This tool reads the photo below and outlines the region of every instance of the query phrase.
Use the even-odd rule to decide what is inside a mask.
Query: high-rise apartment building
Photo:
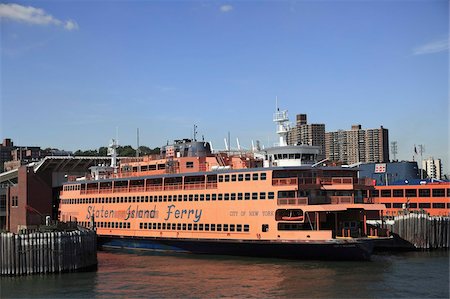
[[[423,170],[425,170],[429,178],[440,179],[442,178],[442,166],[441,159],[435,159],[431,157],[427,159],[422,161],[422,166]]]
[[[296,126],[292,128],[289,132],[288,137],[288,144],[290,145],[305,144],[303,145],[319,146],[321,149],[321,154],[318,156],[319,160],[323,159],[325,156],[325,124],[307,124],[307,114],[298,114],[296,117]]]
[[[327,132],[325,135],[325,153],[327,158],[332,161],[339,161],[348,164],[352,164],[360,162],[366,163],[375,162],[389,162],[389,153],[388,130],[381,126],[379,129],[371,129],[363,130],[360,125],[353,125],[351,129],[346,131],[342,130],[334,132]]]

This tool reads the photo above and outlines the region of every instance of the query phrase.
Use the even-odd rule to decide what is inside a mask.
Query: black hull
[[[99,245],[103,248],[112,248],[154,250],[185,252],[200,254],[229,255],[238,256],[264,257],[294,259],[333,260],[369,260],[373,249],[373,243],[369,240],[334,240],[329,242],[323,241],[310,242],[292,241],[267,241],[257,240],[253,241],[243,240],[210,240],[188,239],[154,238],[139,238],[127,237],[99,236]]]

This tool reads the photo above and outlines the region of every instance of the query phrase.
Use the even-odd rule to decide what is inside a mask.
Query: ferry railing
[[[104,194],[107,193],[112,193],[112,187],[102,187],[104,188],[100,188],[98,191],[98,193]]]
[[[354,199],[353,196],[330,196],[331,200],[331,204],[349,204],[354,203]]]
[[[128,191],[128,187],[126,186],[115,186],[113,190],[113,193],[117,193],[126,192]]]
[[[210,183],[206,183],[206,189],[217,189],[218,184],[216,183],[218,182],[208,182]]]
[[[272,185],[275,186],[282,186],[293,185],[297,185],[298,181],[297,178],[273,178],[272,181]]]
[[[164,186],[164,190],[168,191],[173,190],[182,190],[183,188],[182,184],[180,183],[166,183]]]
[[[277,200],[277,204],[280,205],[307,205],[308,203],[308,198],[306,197],[299,197],[297,198],[278,198]]]
[[[143,186],[130,186],[129,191],[132,192],[141,192],[145,191],[145,187]]]
[[[205,187],[205,183],[202,182],[198,183],[200,182],[196,182],[194,183],[185,183],[184,186],[184,190],[193,190],[204,189]]]
[[[161,191],[163,190],[163,186],[161,185],[147,185],[146,187],[146,191]]]

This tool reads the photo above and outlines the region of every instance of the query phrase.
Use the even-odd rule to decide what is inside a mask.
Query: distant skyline
[[[242,147],[251,148],[251,139],[267,146],[277,141],[272,117],[277,96],[280,109],[289,111],[290,121],[295,124],[295,114],[307,113],[309,123],[325,123],[326,131],[349,130],[353,124],[361,124],[364,129],[384,127],[389,130],[389,141],[397,141],[397,160],[413,160],[414,146],[425,145],[424,157],[442,158],[445,173],[449,174],[449,125],[448,84],[449,6],[447,0],[413,1],[354,1],[33,1],[14,1],[0,4],[1,31],[0,60],[1,75],[0,138],[10,138],[18,145],[35,145],[73,151],[99,148],[108,144],[118,131],[120,144],[136,146],[136,128],[140,129],[140,144],[157,148],[175,139],[192,138],[194,124],[198,126],[198,137],[212,142],[214,149],[224,148],[224,139],[230,131],[233,148],[238,137]]]

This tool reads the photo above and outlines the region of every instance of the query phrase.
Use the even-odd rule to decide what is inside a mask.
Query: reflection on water
[[[294,261],[288,260],[178,254],[99,252],[99,266],[97,272],[1,278],[1,297],[71,297],[75,298],[86,297],[108,298],[113,297],[194,297],[199,298],[222,297],[240,297],[339,298],[384,298],[388,297],[419,298],[449,298],[449,251],[445,252],[419,252],[390,255],[374,255],[371,262],[344,262]]]

